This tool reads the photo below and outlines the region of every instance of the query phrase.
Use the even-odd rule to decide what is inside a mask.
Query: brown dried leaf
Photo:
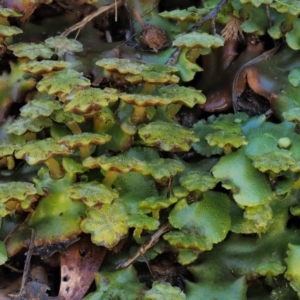
[[[66,253],[60,255],[61,265],[61,280],[59,296],[64,297],[65,300],[81,300],[89,288],[94,279],[94,273],[97,272],[101,265],[106,253],[106,248],[97,246],[91,242],[89,235],[83,235],[80,241],[77,242],[68,248]]]

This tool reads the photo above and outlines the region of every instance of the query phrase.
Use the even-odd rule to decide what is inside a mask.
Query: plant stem
[[[71,130],[74,135],[77,134],[81,134],[82,132],[82,131],[78,124],[74,121],[71,121],[66,124],[69,129]]]
[[[292,184],[292,188],[295,189],[299,189],[300,187],[300,177],[296,180],[298,181],[296,181]]]
[[[74,135],[83,133],[82,132],[82,131],[78,124],[74,121],[71,121],[67,123],[68,128],[71,130]],[[88,157],[90,156],[90,147],[88,146],[83,146],[79,148],[80,152],[81,159],[83,160]]]
[[[143,30],[145,25],[143,20],[138,12],[134,7],[132,10],[132,14],[133,14],[137,21],[140,25]]]
[[[138,124],[143,122],[145,113],[146,107],[134,106],[134,111],[131,117],[131,119],[134,124]]]
[[[104,179],[102,183],[108,186],[112,186],[113,183],[116,179],[119,173],[115,171],[107,171]]]
[[[152,212],[152,216],[155,220],[159,220],[159,211],[160,213],[159,209],[154,210]]]
[[[93,118],[94,131],[97,133],[101,133],[105,132],[105,130],[108,126],[107,122],[103,121],[98,115],[94,115]],[[110,123],[109,124],[110,126]]]
[[[131,119],[134,124],[138,124],[143,122],[145,117],[145,111],[147,107],[145,107],[134,105],[134,111],[131,117]],[[144,83],[143,88],[141,91],[141,94],[146,95],[150,95],[154,89],[155,88],[155,84],[149,83]]]
[[[8,170],[12,170],[15,166],[15,164],[14,157],[12,155],[8,155],[10,156],[7,156],[7,166]]]
[[[284,27],[288,27],[292,25],[294,21],[297,17],[292,15],[288,14],[282,24]]]
[[[100,134],[106,132],[115,122],[114,114],[113,113],[110,108],[107,108],[107,107],[103,109],[102,108],[101,113],[97,113],[92,116],[94,133],[95,132]]]
[[[24,135],[26,142],[35,140],[37,139],[36,137],[36,133],[32,132],[28,131],[30,132],[26,132]]]
[[[90,146],[83,146],[79,148],[80,152],[81,160],[83,160],[88,157],[90,156]]]
[[[223,149],[225,155],[228,154],[230,154],[232,151],[232,149],[230,145],[225,145]]]
[[[145,82],[141,91],[141,94],[148,95],[150,95],[154,89],[155,88],[155,84],[151,83],[149,83]]]
[[[139,243],[141,240],[141,236],[143,229],[142,227],[137,227],[139,228],[135,228],[133,234],[133,236],[136,242]]]
[[[50,174],[52,178],[56,179],[60,178],[64,176],[64,172],[60,165],[57,161],[57,160],[52,157],[51,157],[45,161],[44,162],[47,167],[48,167]]]

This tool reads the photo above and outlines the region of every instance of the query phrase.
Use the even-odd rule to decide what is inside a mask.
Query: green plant
[[[220,5],[214,0],[203,1],[203,8],[189,7],[180,10],[172,3],[173,11],[159,12],[162,1],[154,1],[157,7],[144,0],[127,1],[128,17],[124,22],[138,17],[140,24],[131,24],[137,35],[131,37],[137,45],[131,46],[94,40],[99,35],[118,37],[111,27],[100,23],[117,14],[112,2],[82,1],[65,1],[2,1],[0,12],[1,63],[4,67],[0,77],[0,218],[0,270],[16,265],[23,253],[28,248],[23,283],[14,290],[0,295],[7,297],[21,289],[19,297],[33,298],[36,291],[47,300],[44,283],[26,279],[32,253],[44,257],[59,251],[62,272],[61,287],[68,285],[57,297],[65,297],[68,290],[77,299],[175,299],[294,299],[300,296],[299,255],[299,188],[300,184],[299,89],[299,2],[291,0],[232,0]],[[57,22],[61,30],[74,24],[77,10],[82,11],[83,26],[74,39],[53,34],[51,26]],[[162,30],[171,42],[162,46],[146,43],[145,31],[152,26]],[[79,292],[67,255],[89,272],[87,283],[81,277]],[[92,280],[91,270],[103,263],[95,276],[96,287],[86,295]],[[33,37],[37,18],[44,35]],[[95,251],[95,257],[81,251],[81,247]],[[43,8],[55,15],[49,18],[42,15]],[[122,1],[115,1],[119,11],[125,9]],[[62,15],[55,19],[58,5]],[[124,24],[120,21],[116,26],[119,30]],[[73,246],[80,249],[74,254]]]

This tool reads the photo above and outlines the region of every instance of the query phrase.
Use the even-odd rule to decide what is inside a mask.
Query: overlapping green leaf
[[[279,151],[273,151],[275,152],[271,152],[260,155],[252,158],[254,167],[258,169],[262,172],[273,171],[271,172],[278,173],[282,171],[287,171],[290,167],[290,166],[294,165],[295,161],[289,152]]]
[[[4,157],[10,155],[12,155],[17,147],[15,145],[7,144],[3,144],[1,145],[0,146],[0,157]]]
[[[56,155],[60,155],[67,156],[73,152],[63,145],[58,144],[55,140],[51,138],[47,138],[47,139],[28,142],[28,143],[15,153],[15,157],[19,159],[25,159],[29,165],[34,165],[45,161],[51,157]]]
[[[104,107],[108,106],[109,102],[114,102],[118,99],[118,95],[117,90],[109,88],[102,89],[90,88],[92,87],[74,92],[67,96],[66,101],[64,108],[65,111],[70,112],[81,114],[84,114],[98,111]]]
[[[170,100],[172,103],[184,105],[188,107],[192,107],[196,105],[197,104],[201,104],[205,103],[206,99],[204,95],[199,91],[190,87],[185,87],[173,84],[174,85],[168,85],[158,88],[158,94]]]
[[[135,84],[139,83],[162,84],[167,84],[176,83],[179,81],[179,77],[175,75],[171,74],[177,72],[178,70],[177,68],[166,65],[159,64],[153,63],[149,63],[147,64],[143,64],[142,67],[141,71],[139,74],[131,75],[126,75],[125,80],[131,83],[135,83]]]
[[[296,160],[300,160],[300,155],[299,151],[300,147],[300,140],[299,135],[294,132],[295,124],[290,122],[281,122],[280,124],[276,124],[267,122],[258,127],[250,129],[247,134],[247,138],[248,144],[245,148],[245,152],[247,156],[251,158],[255,157],[272,152],[278,151],[280,147],[278,144],[282,138],[288,138],[292,141],[288,149],[289,152],[292,158]],[[284,115],[288,118],[294,118],[293,116]],[[293,115],[297,111],[290,111]],[[281,152],[285,150],[280,150]],[[263,145],[263,147],[260,146]]]
[[[67,189],[67,194],[68,192],[69,197],[75,200],[79,200],[89,207],[92,207],[101,204],[110,204],[113,200],[117,198],[119,194],[111,188],[104,185],[95,181],[91,182],[79,183],[73,185]]]
[[[0,14],[1,16],[6,18],[9,17],[21,17],[22,15],[22,14],[18,12],[14,9],[6,7],[3,7],[1,4],[0,9]]]
[[[249,18],[241,24],[241,28],[244,32],[249,33],[253,33],[258,35],[262,35],[265,34],[269,26],[268,20],[265,8],[262,6],[260,6],[256,8],[253,8],[250,12]],[[260,0],[257,0],[259,4]],[[252,0],[255,1],[257,1],[256,0]]]
[[[4,241],[0,241],[0,265],[4,264],[7,260],[8,258],[6,248],[4,243],[2,242]]]
[[[195,31],[181,35],[178,37],[173,41],[173,45],[178,47],[197,48],[215,48],[220,47],[224,45],[224,41],[222,37],[218,35],[209,35],[208,33],[202,32],[198,32]]]
[[[299,298],[300,294],[300,274],[298,266],[299,265],[300,253],[300,246],[298,245],[289,244],[288,247],[286,262],[287,264],[287,269],[284,275],[289,280],[290,284],[295,291],[297,292]]]
[[[157,181],[165,179],[172,178],[178,173],[183,171],[184,170],[184,166],[180,161],[172,159],[167,159],[159,158],[158,160],[154,159],[147,163],[148,170],[143,170],[143,172],[146,176],[150,173]]]
[[[0,36],[3,37],[10,37],[14,35],[21,34],[23,31],[19,28],[15,26],[12,26],[0,25]]]
[[[242,4],[250,3],[254,6],[257,7],[263,4],[268,5],[269,5],[274,1],[272,0],[240,0]]]
[[[231,219],[232,217],[231,231],[236,233],[245,234],[252,234],[256,233],[260,234],[266,232],[269,228],[272,223],[273,223],[273,219],[274,215],[272,210],[268,204],[264,205],[259,205],[255,206],[247,207],[243,210],[235,203],[231,203]]]
[[[38,75],[43,74],[50,73],[54,71],[58,71],[70,66],[70,63],[65,61],[64,61],[63,61],[41,60],[43,61],[32,61],[28,63],[21,65],[21,69],[27,72],[29,72]]]
[[[146,198],[139,202],[138,206],[141,212],[146,213],[152,213],[153,218],[157,220],[159,219],[159,211],[168,207],[176,202],[177,202],[177,198],[173,197],[168,198],[151,196],[153,197]]]
[[[95,279],[97,291],[91,293],[83,299],[85,300],[100,300],[113,299],[128,300],[139,299],[143,294],[145,289],[145,285],[139,282],[137,276],[135,269],[131,266],[125,269],[112,272],[101,272],[95,275]]]
[[[20,110],[21,114],[21,116],[27,117],[33,119],[35,119],[41,116],[46,117],[50,116],[53,112],[53,111],[58,110],[62,108],[61,104],[56,100],[51,97],[47,96],[47,95],[43,97],[42,94],[41,96],[32,100],[21,108]],[[40,119],[43,120],[47,120],[45,119]]]
[[[186,287],[186,294],[188,300],[196,300],[217,299],[221,299],[228,300],[232,299],[245,300],[247,299],[246,295],[247,289],[246,279],[243,277],[237,278],[239,279],[225,280],[211,281],[207,280],[200,282],[195,283],[188,281]]]
[[[45,92],[51,95],[66,95],[70,93],[73,89],[81,87],[86,87],[90,86],[90,81],[86,78],[82,76],[82,74],[72,69],[63,69],[65,70],[58,71],[51,75],[44,77],[37,85],[37,89],[41,92]]]
[[[178,9],[170,11],[165,11],[159,14],[161,16],[165,18],[174,20],[179,21],[187,21],[194,22],[198,20],[199,19],[199,15],[196,13],[192,11],[190,11],[186,9]]]
[[[120,99],[121,99],[125,102],[131,104],[136,105],[140,107],[157,106],[161,106],[166,105],[170,103],[170,101],[168,98],[164,98],[162,97],[149,95],[137,94],[127,94],[123,93],[121,94],[120,95]]]
[[[175,123],[157,122],[153,122],[147,125],[139,126],[138,134],[142,139],[146,145],[159,147],[161,149],[165,151],[188,151],[190,148],[192,143],[199,140],[194,134],[191,130],[186,129]]]
[[[107,58],[106,58],[96,61],[96,65],[102,67],[111,72],[116,71],[120,73],[121,74],[127,74],[138,75],[143,69],[143,65],[139,63],[132,61],[128,59]]]
[[[35,186],[38,191],[45,189],[47,190],[47,195],[41,198],[37,206],[34,211],[27,220],[28,225],[22,226],[10,240],[7,247],[9,254],[24,246],[24,240],[30,239],[31,233],[32,232],[29,228],[34,228],[34,243],[36,247],[48,245],[58,242],[64,242],[81,233],[80,224],[81,220],[85,217],[85,205],[77,201],[75,201],[65,196],[65,189],[74,183],[75,179],[75,174],[68,174],[60,179],[53,179],[46,168],[42,168],[38,173],[38,177],[34,179]]]
[[[202,251],[211,249],[213,244],[222,241],[226,236],[230,228],[231,221],[229,214],[229,198],[224,194],[210,191],[203,194],[203,200],[189,205],[186,200],[179,201],[172,210],[169,216],[170,223],[176,228],[182,230],[182,232],[176,233],[168,233],[164,235],[164,238],[168,240],[171,244],[180,248]],[[191,242],[185,241],[190,236]],[[178,241],[174,240],[176,234],[178,237]],[[218,223],[214,221],[218,219]]]
[[[282,0],[278,1],[273,1],[270,6],[273,8],[275,8],[278,12],[282,13],[286,13],[291,15],[296,16],[300,14],[300,5],[299,1],[295,0]]]
[[[142,171],[145,166],[146,166],[145,162],[142,161],[138,159],[131,158],[125,155],[119,154],[119,155],[111,157],[107,157],[106,154],[96,158],[87,158],[83,163],[84,166],[90,168],[101,168],[106,171],[110,171],[110,170],[121,173],[126,173],[132,171]]]
[[[131,173],[126,173],[118,175],[118,176],[114,183],[115,188],[119,191],[119,196],[123,201],[129,214],[136,214],[140,212],[139,207],[138,207],[141,200],[151,197],[158,197],[159,194],[156,188],[154,179],[150,176],[145,176],[139,173],[135,172],[129,172]]]
[[[204,172],[192,171],[180,177],[180,181],[181,185],[187,189],[189,191],[195,191],[204,192],[208,190],[213,189],[218,182],[218,180],[214,178],[211,174],[205,173]]]
[[[144,299],[155,300],[167,300],[171,299],[176,300],[182,300],[186,299],[186,297],[184,293],[177,287],[170,286],[172,285],[171,284],[163,282],[154,282],[151,289],[145,293],[144,298]]]
[[[59,36],[54,36],[56,37],[51,37],[45,40],[45,44],[50,48],[54,49],[60,57],[61,56],[65,53],[69,53],[72,54],[75,52],[80,52],[83,50],[83,46],[79,41],[72,39],[68,39],[67,37]]]
[[[300,74],[300,68],[297,68],[293,69],[290,73],[289,72],[288,79],[293,86],[299,86],[300,84],[300,78],[299,80]]]
[[[1,201],[5,202],[9,200],[21,200],[19,201],[25,200],[28,196],[37,194],[37,191],[33,184],[28,182],[16,182],[12,181],[8,183],[1,183],[0,185]]]
[[[193,149],[198,153],[208,157],[213,155],[220,154],[222,153],[222,149],[220,147],[216,146],[210,146],[205,138],[208,135],[212,133],[217,132],[216,131],[212,126],[211,124],[207,124],[207,122],[200,120],[202,121],[197,122],[193,127],[195,134],[200,140],[198,142],[194,142],[192,145]]]
[[[135,228],[133,235],[137,242],[138,242],[141,236],[143,230],[148,230],[152,231],[158,229],[159,225],[159,221],[155,219],[144,214],[133,214],[129,216],[127,223],[129,227],[134,228]]]
[[[232,191],[235,201],[241,206],[253,206],[267,203],[271,200],[272,196],[271,188],[265,176],[253,167],[251,160],[246,157],[242,149],[221,158],[217,164],[213,167],[212,172],[215,178],[222,181],[223,187]],[[239,172],[235,171],[239,169]]]
[[[287,33],[286,34],[286,39],[288,46],[294,50],[299,50],[300,48],[300,40],[299,42],[300,36],[299,32],[300,28],[300,21],[299,19],[295,19],[293,23],[293,29]],[[299,8],[300,10],[300,7]]]
[[[20,117],[13,121],[7,129],[7,133],[12,133],[18,135],[22,135],[28,131],[33,132],[39,132],[43,129],[51,126],[53,124],[52,123],[51,119],[47,118],[38,118],[38,117],[34,119],[28,117],[20,116]]]
[[[59,110],[52,111],[54,112],[50,116],[52,120],[59,123],[63,123],[67,124],[72,123],[70,124],[76,123],[74,122],[80,123],[84,122],[85,119],[84,116],[68,112],[63,109],[59,109]]]
[[[9,49],[13,51],[14,55],[18,57],[27,57],[32,60],[36,59],[36,58],[40,57],[48,59],[52,57],[53,53],[53,52],[50,48],[45,45],[41,43],[37,44],[33,43],[17,43],[19,44],[14,44],[9,46]]]
[[[221,148],[226,149],[227,147],[231,149],[232,147],[237,148],[241,147],[243,145],[247,145],[246,137],[238,134],[225,132],[226,131],[216,131],[216,132],[208,134],[206,137],[206,139],[209,145],[213,147],[217,146]]]
[[[62,144],[66,146],[70,149],[74,149],[79,147],[83,147],[93,145],[102,145],[108,142],[111,138],[112,137],[106,134],[101,134],[85,132],[84,133],[73,135],[68,135],[63,137],[57,141],[58,144]]]
[[[86,233],[90,233],[92,237],[91,237],[94,244],[108,248],[112,248],[123,238],[127,235],[128,231],[128,223],[127,225],[128,215],[124,204],[120,201],[115,200],[112,204],[105,204],[100,207],[96,208],[91,208],[87,210],[87,218],[82,221],[81,226],[82,230]]]
[[[249,117],[246,113],[240,113],[232,114],[228,113],[230,114],[224,114],[220,115],[213,121],[212,122],[212,128],[230,133],[233,133],[238,134],[242,133],[242,125],[247,121]]]

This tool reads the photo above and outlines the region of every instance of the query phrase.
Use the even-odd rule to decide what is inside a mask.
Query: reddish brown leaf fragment
[[[81,300],[89,288],[94,279],[94,273],[97,272],[101,265],[106,253],[106,248],[97,246],[91,242],[89,235],[83,235],[80,240],[69,247],[65,253],[60,255],[61,261],[61,279],[59,296],[63,296],[65,300]]]

